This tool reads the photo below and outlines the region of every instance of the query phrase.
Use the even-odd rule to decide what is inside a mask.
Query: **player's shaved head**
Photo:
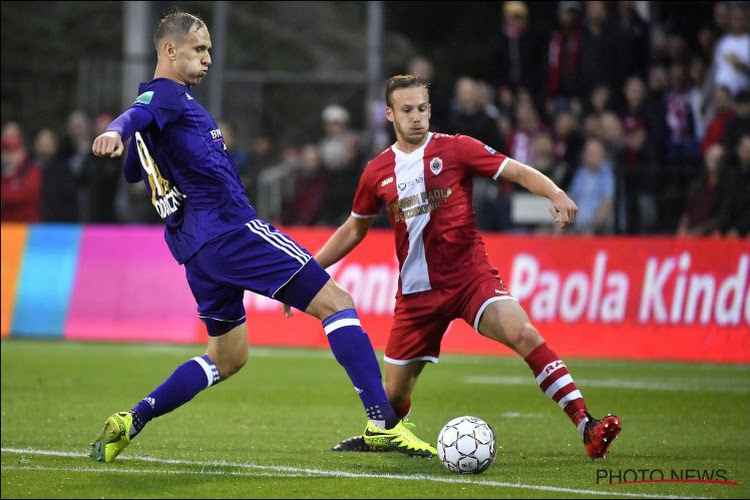
[[[178,43],[182,42],[187,34],[192,30],[197,30],[206,26],[205,22],[197,16],[181,11],[175,11],[167,14],[158,22],[154,30],[153,41],[158,53],[160,42],[166,37],[173,36]]]
[[[386,103],[389,108],[393,106],[391,96],[395,90],[409,88],[424,87],[429,92],[429,82],[421,76],[413,74],[408,75],[397,75],[392,77],[387,80],[385,94]]]

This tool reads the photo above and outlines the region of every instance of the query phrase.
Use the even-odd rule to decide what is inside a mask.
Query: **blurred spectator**
[[[613,104],[612,91],[610,86],[601,84],[595,86],[591,92],[589,101],[588,101],[587,106],[588,110],[598,114],[600,114],[606,111],[613,109]]]
[[[750,81],[750,35],[748,31],[747,19],[748,15],[745,7],[740,5],[732,5],[730,12],[730,31],[721,37],[717,45],[714,59],[715,65],[714,81],[716,86],[727,86],[735,97],[740,92],[749,89]]]
[[[653,25],[650,31],[649,38],[649,68],[656,66],[665,66],[669,65],[671,61],[669,53],[668,40],[667,34],[662,26],[658,25]]]
[[[642,121],[644,120],[645,106],[646,96],[647,96],[645,83],[640,77],[632,76],[625,81],[624,88],[624,106],[620,117],[624,118],[631,116],[637,118]]]
[[[687,46],[685,38],[681,34],[674,32],[667,33],[667,51],[669,64],[680,63],[685,64],[688,58]]]
[[[623,121],[623,127],[625,135],[624,149],[620,150],[616,159],[618,173],[624,187],[624,214],[625,234],[646,234],[653,231],[657,215],[656,203],[654,193],[656,186],[653,169],[649,165],[647,149],[647,132],[641,120],[635,116],[629,115]]]
[[[685,176],[692,176],[697,169],[692,168],[697,162],[697,157],[699,152],[698,143],[695,136],[695,127],[690,98],[690,88],[685,71],[684,65],[680,63],[673,63],[670,67],[669,77],[670,81],[670,87],[667,93],[665,113],[668,138],[667,145],[667,160],[675,170],[676,181],[681,182]]]
[[[719,199],[720,171],[723,153],[721,145],[715,143],[707,151],[704,162],[705,166],[704,173],[691,184],[685,203],[683,211],[677,231],[677,236],[700,236],[709,235],[715,230],[719,211]]]
[[[320,145],[321,157],[324,168],[332,172],[336,172],[352,168],[356,164],[358,153],[358,139],[356,133],[349,129],[349,112],[340,105],[329,105],[322,111],[322,118],[325,130],[325,136],[321,141]]]
[[[600,114],[601,133],[601,137],[605,145],[607,152],[607,156],[612,159],[624,151],[626,146],[622,121],[614,112],[608,111]]]
[[[278,164],[279,160],[274,141],[270,135],[262,134],[254,137],[250,141],[250,149],[248,155],[248,164],[244,172],[240,173],[241,180],[252,205],[259,196],[258,190],[258,178],[261,172],[266,169]]]
[[[717,38],[716,32],[710,24],[703,24],[698,30],[696,37],[696,43],[697,45],[695,49],[696,55],[702,59],[707,68],[711,66],[713,60]]]
[[[729,163],[722,176],[723,180],[721,190],[719,216],[716,234],[734,237],[740,236],[745,237],[750,236],[750,183],[750,134],[745,134],[740,137],[736,147],[736,163]]]
[[[473,203],[476,214],[477,227],[482,231],[507,231],[512,229],[511,212],[511,205],[512,187],[507,181],[497,182],[485,177],[477,176],[473,180]]]
[[[713,23],[712,27],[717,38],[719,38],[725,34],[730,30],[730,15],[729,2],[725,1],[718,1],[714,3],[713,10]]]
[[[701,154],[705,155],[710,146],[722,143],[727,123],[733,119],[735,115],[732,97],[731,93],[727,87],[718,87],[715,91],[715,95],[713,100],[715,108],[715,114],[708,124],[701,145]]]
[[[552,136],[546,132],[542,132],[537,134],[532,138],[531,147],[534,160],[533,166],[552,180],[560,187],[566,184],[569,174],[569,168],[566,163],[556,160],[554,150],[555,146]]]
[[[84,163],[91,153],[90,121],[87,114],[80,110],[74,110],[68,117],[66,124],[66,132],[60,143],[60,154],[67,167],[76,180],[77,189],[76,220],[85,220],[87,214],[83,213],[88,207],[86,199],[87,195],[84,180]]]
[[[475,80],[464,75],[457,80],[456,85],[454,103],[447,129],[448,133],[458,133],[470,136],[496,149],[502,150],[503,144],[497,122],[488,115],[482,100],[479,85]]]
[[[612,232],[614,221],[613,211],[614,201],[614,176],[611,164],[607,159],[605,147],[602,141],[596,138],[588,138],[585,144],[582,164],[574,173],[568,193],[578,206],[578,210],[575,223],[572,227],[575,232],[585,234],[608,234]]]
[[[500,110],[495,104],[495,94],[494,90],[490,84],[483,80],[475,80],[477,87],[477,93],[480,107],[484,110],[487,115],[497,122],[501,116]],[[518,91],[522,93],[527,92],[525,88]]]
[[[2,127],[1,139],[2,186],[0,196],[0,220],[18,222],[37,222],[41,220],[40,214],[42,190],[42,169],[30,159],[25,146],[20,126],[14,122],[9,122]]]
[[[326,219],[324,212],[330,188],[337,189],[336,185],[331,185],[328,172],[322,168],[318,147],[313,144],[308,144],[302,147],[301,156],[301,167],[294,172],[293,191],[291,199],[286,202],[282,214],[283,223],[289,225],[314,225]]]
[[[362,146],[362,154],[368,159],[378,155],[395,142],[395,133],[391,124],[387,119],[384,112],[386,107],[385,96],[385,80],[381,85],[381,90],[367,106],[367,118],[370,129],[370,136],[363,141]]]
[[[557,162],[562,165],[564,174],[557,185],[563,189],[568,187],[574,170],[580,162],[580,157],[583,146],[584,140],[578,128],[578,124],[571,112],[563,111],[556,116],[554,127],[554,157]]]
[[[44,129],[38,131],[34,144],[34,160],[42,169],[43,198],[42,203],[42,220],[50,222],[76,222],[78,218],[77,201],[78,203],[77,180],[59,155],[57,135],[50,129]]]
[[[532,137],[538,133],[547,131],[547,127],[542,123],[537,115],[532,102],[519,102],[516,109],[516,125],[513,131],[509,145],[510,156],[521,163],[534,166],[535,162],[534,153],[531,147]]]
[[[231,157],[239,175],[241,176],[246,175],[249,168],[249,155],[245,149],[241,147],[241,145],[236,142],[236,131],[234,125],[227,120],[220,120],[218,125],[222,135],[226,149]]]
[[[89,153],[84,161],[83,170],[83,180],[85,181],[87,206],[83,211],[87,216],[84,220],[95,223],[112,223],[116,221],[115,208],[115,201],[118,183],[122,175],[123,162],[120,158],[97,157],[90,150],[89,144]],[[105,131],[114,118],[112,115],[104,113],[97,116],[94,123],[95,135],[99,135]]]
[[[648,90],[646,99],[643,106],[643,117],[644,123],[648,131],[648,141],[649,155],[652,162],[658,166],[662,166],[666,160],[666,148],[667,136],[665,114],[665,103],[668,80],[666,68],[662,66],[653,66],[649,69]]]
[[[618,116],[613,112],[607,111],[600,115],[601,132],[600,136],[605,146],[607,159],[612,166],[615,177],[614,216],[614,228],[616,232],[621,233],[625,232],[627,219],[626,214],[626,196],[624,180],[625,176],[625,166],[623,160],[626,148],[623,126],[622,122]]]
[[[330,225],[338,226],[348,214],[351,206],[352,198],[358,182],[360,170],[358,165],[359,159],[359,142],[357,134],[349,128],[349,112],[341,106],[333,104],[326,107],[321,114],[326,134],[319,144],[320,155],[322,166],[330,177],[330,183],[337,188],[329,191],[326,205],[331,209],[325,222]]]
[[[616,40],[614,31],[609,25],[608,21],[607,2],[601,1],[585,1],[585,20],[580,49],[580,75],[582,87],[580,97],[589,97],[594,89],[601,86],[609,90],[615,82],[615,60],[613,56],[616,50],[615,45]],[[617,92],[621,91],[617,88]]]
[[[648,25],[639,14],[635,8],[635,2],[619,0],[613,15],[613,24],[615,41],[614,46],[615,54],[612,59],[617,62],[614,68],[615,74],[613,85],[619,94],[627,78],[634,76],[644,77],[648,62],[648,54],[649,32]],[[617,100],[618,104],[622,101]]]
[[[722,143],[727,162],[731,164],[737,164],[737,159],[735,153],[740,137],[746,134],[750,134],[750,91],[742,91],[735,97],[735,116],[728,121],[725,129]]]
[[[529,14],[527,4],[522,1],[506,1],[503,5],[503,25],[498,34],[492,64],[487,76],[497,89],[506,88],[514,92],[520,87],[526,87],[532,95],[536,106],[540,106],[543,101],[543,65],[546,52],[545,40],[529,21]]]
[[[601,118],[599,114],[594,112],[588,112],[583,118],[582,123],[583,135],[587,137],[602,138]]]
[[[548,114],[554,114],[555,109],[568,107],[569,100],[574,97],[580,97],[583,86],[582,85],[580,63],[580,49],[583,32],[581,24],[581,15],[582,11],[581,2],[575,1],[558,1],[557,16],[558,26],[552,34],[549,44],[548,55],[548,66],[547,95],[557,104],[548,104],[547,109]]]
[[[694,121],[694,136],[698,142],[702,141],[710,118],[709,113],[711,113],[710,104],[714,97],[704,93],[709,90],[710,86],[705,85],[706,69],[704,61],[697,55],[693,55],[690,59],[688,68],[689,86],[689,99]]]

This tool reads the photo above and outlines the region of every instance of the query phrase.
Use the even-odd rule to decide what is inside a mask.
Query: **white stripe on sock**
[[[341,318],[323,327],[327,336],[334,331],[340,328],[350,326],[361,326],[360,320],[356,318]]]
[[[558,403],[559,406],[564,409],[567,404],[571,401],[575,400],[576,399],[582,399],[582,395],[580,391],[579,390],[575,390],[563,397]]]
[[[567,385],[573,382],[572,376],[570,374],[566,374],[554,382],[546,389],[545,393],[548,397],[552,398],[555,393],[562,388]]]
[[[207,379],[207,388],[211,386],[214,382],[214,370],[216,370],[216,374],[218,377],[218,371],[214,365],[209,365],[206,360],[201,357],[195,357],[191,358],[198,363],[204,371],[206,375]]]

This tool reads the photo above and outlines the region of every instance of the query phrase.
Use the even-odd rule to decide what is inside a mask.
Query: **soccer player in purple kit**
[[[210,67],[211,38],[205,22],[190,13],[176,11],[159,20],[153,35],[158,57],[153,81],[141,84],[136,101],[93,141],[92,150],[96,156],[119,157],[124,151],[123,141],[132,137],[124,165],[126,179],[130,182],[142,181],[149,187],[152,204],[165,222],[165,240],[176,261],[185,266],[187,280],[198,305],[199,317],[205,322],[209,335],[206,353],[183,362],[165,381],[129,410],[110,415],[91,447],[92,459],[110,463],[150,421],[190,401],[197,393],[236,374],[247,361],[248,351],[243,294],[246,289],[273,298],[321,320],[335,359],[343,366],[366,408],[367,422],[364,435],[369,445],[417,456],[433,456],[437,451],[419,438],[396,415],[385,394],[379,365],[369,338],[362,329],[351,296],[339,287],[303,247],[259,218],[249,202],[216,122],[190,94],[190,87],[199,83]]]

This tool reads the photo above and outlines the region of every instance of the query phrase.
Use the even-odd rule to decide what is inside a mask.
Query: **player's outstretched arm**
[[[350,216],[334,233],[327,241],[315,257],[318,262],[324,269],[336,263],[347,255],[363,240],[375,218],[361,218]],[[282,310],[287,318],[292,316],[291,308],[284,304]]]
[[[110,123],[106,131],[97,137],[92,144],[92,151],[96,156],[115,157],[120,157],[124,151],[123,141],[127,140],[137,131],[144,129],[154,122],[154,117],[150,112],[143,108],[138,106],[132,106]]]
[[[551,202],[549,210],[559,227],[563,228],[573,223],[577,212],[577,206],[567,195],[564,191],[557,186],[552,180],[542,173],[535,169],[517,161],[510,159],[501,173],[501,177],[519,184],[533,193],[548,198]]]
[[[335,232],[322,247],[315,257],[322,267],[326,268],[336,263],[350,253],[365,237],[375,218],[363,218],[350,216]]]

